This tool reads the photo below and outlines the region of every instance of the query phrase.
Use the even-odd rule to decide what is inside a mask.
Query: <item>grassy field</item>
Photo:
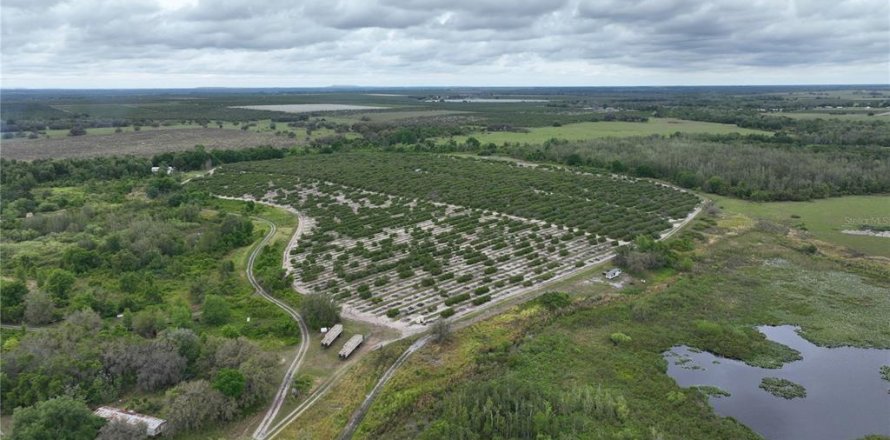
[[[890,258],[890,238],[844,234],[841,230],[854,229],[865,223],[872,224],[876,220],[890,223],[890,196],[850,196],[817,200],[805,202],[771,202],[763,203],[743,201],[738,199],[707,195],[728,211],[742,213],[751,217],[768,219],[792,226],[803,225],[815,238],[852,249],[866,254],[886,257]]]
[[[382,350],[376,350],[360,358],[355,358],[342,367],[348,369],[345,374],[324,397],[312,406],[299,418],[287,426],[276,438],[283,439],[315,440],[322,439],[334,439],[346,424],[353,410],[359,406],[367,393],[372,389],[377,380],[408,345],[407,340],[385,346]],[[298,402],[292,400],[281,412],[286,413]]]
[[[559,286],[573,294],[574,304],[552,312],[535,302],[458,332],[444,345],[433,344],[418,352],[386,387],[360,427],[356,438],[433,438],[445,428],[461,422],[450,408],[476,391],[500,383],[520,384],[546,396],[562,396],[586,385],[606,391],[615,399],[626,401],[628,416],[589,427],[585,434],[592,438],[759,438],[756,434],[729,418],[717,417],[708,406],[706,396],[695,389],[681,389],[666,374],[661,352],[680,342],[757,365],[776,366],[797,356],[792,350],[765,340],[753,327],[762,324],[799,324],[806,338],[818,344],[890,347],[890,332],[884,323],[889,307],[887,267],[874,271],[859,263],[801,252],[799,239],[759,230],[752,219],[729,207],[719,222],[698,221],[692,229],[704,234],[708,244],[699,244],[691,274],[654,273],[620,289],[580,277]],[[631,339],[618,345],[610,339],[618,331]]]
[[[484,144],[491,142],[499,145],[506,142],[533,143],[541,143],[553,138],[571,140],[580,140],[597,138],[660,135],[665,136],[676,132],[724,134],[730,133],[753,134],[772,134],[764,131],[741,128],[734,125],[706,122],[690,121],[668,118],[652,118],[643,123],[616,121],[610,122],[585,122],[565,125],[558,127],[544,127],[530,128],[528,133],[512,132],[488,132],[471,135]],[[464,142],[469,136],[456,136],[452,139],[458,142]]]
[[[890,112],[886,112],[886,109],[876,109],[874,115],[869,115],[867,111],[860,111],[840,114],[836,113],[821,112],[781,113],[779,114],[773,113],[769,115],[777,115],[787,117],[794,119],[806,120],[821,119],[838,119],[860,121],[890,121]]]
[[[81,157],[94,157],[112,155],[127,155],[150,156],[163,152],[188,150],[197,145],[203,145],[209,149],[232,149],[256,147],[262,145],[281,147],[290,147],[307,141],[304,137],[291,139],[286,136],[277,136],[270,132],[259,132],[212,128],[189,128],[132,132],[45,139],[12,139],[3,141],[3,157],[9,159],[28,160],[54,158]],[[313,133],[314,137],[322,133]]]

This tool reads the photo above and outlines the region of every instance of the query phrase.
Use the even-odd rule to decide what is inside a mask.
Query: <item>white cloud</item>
[[[890,82],[890,4],[884,0],[725,0],[705,2],[694,0],[518,0],[510,2],[495,0],[330,0],[326,1],[180,0],[7,0],[2,3],[2,86],[27,87],[299,86],[317,86],[338,83],[374,85],[583,85]]]

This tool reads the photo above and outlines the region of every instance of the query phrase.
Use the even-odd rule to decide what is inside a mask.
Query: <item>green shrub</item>
[[[243,394],[246,384],[245,378],[241,372],[235,369],[227,368],[222,368],[217,374],[213,382],[213,388],[219,391],[223,394],[229,397],[235,398],[239,397]]]
[[[623,333],[615,332],[610,335],[610,341],[616,346],[628,343],[632,341],[632,338],[627,335]]]
[[[566,307],[571,305],[571,299],[567,293],[559,292],[547,292],[536,299],[536,302],[544,306],[550,311]]]
[[[229,303],[224,299],[216,295],[207,295],[204,302],[202,315],[201,318],[206,324],[215,326],[227,323],[231,317],[231,313]]]
[[[786,399],[805,398],[807,394],[806,389],[802,386],[786,379],[773,377],[767,377],[763,379],[758,387],[778,397]]]
[[[480,305],[490,301],[492,296],[488,295],[484,295],[473,299],[472,304],[476,305]]]
[[[467,293],[466,293],[458,295],[447,298],[444,302],[446,306],[449,306],[460,303],[469,299],[470,297],[471,296]]]

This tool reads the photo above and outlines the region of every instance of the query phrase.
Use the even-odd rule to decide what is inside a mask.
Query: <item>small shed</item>
[[[353,336],[346,342],[341,350],[340,349],[339,356],[343,359],[347,359],[364,340],[363,335],[358,334]]]
[[[339,337],[343,330],[343,326],[340,324],[336,324],[330,329],[326,332],[321,342],[322,347],[328,347],[333,344],[334,341]]]
[[[94,414],[105,419],[110,421],[115,420],[120,420],[129,424],[136,425],[140,423],[144,423],[146,427],[146,434],[151,437],[156,436],[163,433],[167,424],[166,420],[121,409],[103,406],[95,410]]]
[[[616,278],[621,275],[622,271],[618,268],[614,268],[612,269],[611,269],[605,273],[605,277],[610,280]]]

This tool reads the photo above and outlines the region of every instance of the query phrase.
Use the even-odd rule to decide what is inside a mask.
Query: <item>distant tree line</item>
[[[28,196],[28,191],[38,185],[51,183],[55,185],[76,185],[91,181],[105,181],[147,177],[151,175],[153,166],[172,166],[180,171],[199,170],[226,163],[280,158],[289,154],[289,150],[265,146],[241,149],[223,150],[208,150],[199,145],[192,150],[157,154],[152,159],[130,156],[118,157],[118,156],[81,159],[74,158],[64,159],[46,159],[31,161],[24,161],[0,159],[0,196],[4,204]]]
[[[827,117],[816,119],[795,119],[777,114],[764,114],[755,110],[740,110],[700,106],[659,109],[655,113],[661,116],[667,116],[690,120],[731,124],[746,128],[757,129],[776,132],[780,138],[806,144],[839,145],[875,145],[890,147],[890,123],[880,120],[866,121],[846,120]]]
[[[252,148],[220,150],[207,150],[203,145],[198,145],[192,150],[162,153],[152,157],[151,162],[157,166],[171,166],[181,171],[186,171],[206,169],[220,164],[280,158],[288,155],[288,150],[269,146],[260,146]]]
[[[498,147],[498,151],[521,159],[553,162],[644,177],[664,179],[686,188],[699,189],[706,192],[754,200],[807,200],[841,195],[883,193],[890,191],[890,153],[880,148],[859,148],[855,149],[761,145],[744,142],[721,143],[704,141],[692,136],[677,136],[669,138],[656,137],[594,140],[571,142],[553,140],[540,146],[514,145]]]

